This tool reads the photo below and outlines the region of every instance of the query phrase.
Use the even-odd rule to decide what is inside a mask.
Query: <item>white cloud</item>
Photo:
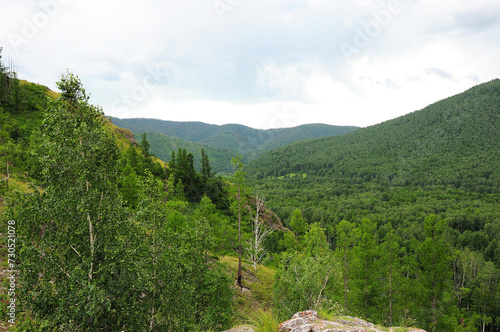
[[[102,105],[105,111],[116,116],[153,116],[171,120],[196,120],[214,123],[238,122],[258,127],[286,126],[309,122],[322,122],[334,124],[369,125],[413,111],[435,101],[463,91],[471,86],[500,76],[498,36],[500,32],[500,3],[494,0],[465,1],[401,0],[271,0],[239,1],[217,0],[231,7],[220,17],[213,0],[195,0],[180,2],[162,0],[122,1],[73,0],[19,1],[0,0],[0,46],[4,47],[4,58],[12,58],[21,78],[44,84],[54,89],[60,74],[67,69],[79,75],[88,91],[93,95],[92,102]],[[341,51],[341,43],[355,44],[356,38],[366,42],[355,57],[347,58]],[[400,4],[401,10],[384,20],[373,30],[365,30],[392,4]],[[274,121],[276,109],[294,113],[285,121]],[[161,68],[158,74],[151,76],[151,68]]]

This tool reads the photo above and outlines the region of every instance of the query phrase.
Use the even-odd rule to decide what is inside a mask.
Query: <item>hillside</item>
[[[345,292],[342,302],[355,315],[380,323],[388,321],[395,311],[404,322],[437,331],[477,331],[478,325],[485,331],[494,331],[500,324],[500,80],[494,80],[399,118],[341,136],[298,142],[271,151],[251,163],[246,169],[256,190],[268,199],[268,205],[292,231],[297,208],[301,210],[304,219],[308,224],[318,223],[325,228],[328,241],[343,264],[344,282],[342,288]]]
[[[500,192],[500,165],[499,161],[500,149],[500,80],[495,80],[429,106],[422,110],[383,123],[356,131],[340,137],[332,137],[295,143],[272,151],[252,163],[247,169],[250,175],[262,179],[272,176],[278,177],[293,173],[307,173],[308,177],[322,178],[339,183],[354,186],[369,183],[394,186],[446,186],[478,192]]]
[[[219,126],[196,122],[178,122],[149,119],[127,119],[111,118],[112,122],[118,126],[132,131],[136,136],[144,132],[163,134],[170,137],[185,140],[184,145],[180,146],[181,141],[175,141],[175,146],[198,151],[202,147],[195,147],[187,142],[203,144],[211,147],[212,154],[211,159],[214,165],[214,169],[218,171],[225,171],[230,169],[230,159],[237,154],[242,154],[247,162],[251,161],[267,150],[305,139],[343,135],[357,129],[357,127],[345,127],[320,124],[309,124],[291,128],[260,130],[241,125],[231,124]],[[152,148],[152,152],[160,157],[167,155],[169,159],[170,152],[164,152],[172,147],[172,139],[163,138],[161,144],[158,136],[155,137],[157,143]]]
[[[6,73],[0,66],[0,167],[0,180],[0,236],[0,274],[15,277],[7,268],[19,267],[18,286],[4,282],[0,297],[3,304],[13,300],[10,290],[15,288],[21,314],[15,330],[221,331],[235,325],[251,324],[259,331],[264,320],[270,321],[273,329],[296,312],[314,308],[332,326],[370,321],[380,326],[423,327],[430,331],[493,332],[500,328],[500,212],[498,130],[500,81],[492,81],[398,119],[336,137],[306,140],[279,147],[245,167],[239,166],[230,181],[215,174],[210,164],[229,155],[204,158],[200,171],[196,170],[194,156],[181,150],[167,167],[151,158],[152,146],[169,144],[162,152],[188,145],[195,155],[202,146],[210,154],[221,150],[214,142],[226,142],[252,158],[288,141],[328,132],[329,126],[311,125],[285,130],[262,131],[252,142],[252,128],[235,125],[221,126],[222,130],[194,122],[190,138],[203,137],[206,142],[196,143],[149,132],[149,144],[138,145],[131,130],[120,128],[104,117],[100,107],[91,105],[78,77],[70,73],[61,75],[58,94],[38,85],[18,81],[13,73]],[[10,317],[5,306],[0,312],[0,325]],[[7,260],[12,253],[14,247],[16,259]]]

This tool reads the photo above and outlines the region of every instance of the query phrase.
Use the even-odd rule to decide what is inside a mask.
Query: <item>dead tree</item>
[[[249,257],[250,262],[252,263],[254,270],[257,270],[257,265],[262,263],[266,260],[266,256],[267,252],[264,247],[264,242],[267,236],[275,230],[274,226],[266,229],[265,225],[263,223],[260,219],[260,214],[262,209],[264,205],[264,200],[256,195],[255,200],[256,212],[254,216],[252,210],[249,206],[250,215],[253,221],[252,226],[252,235],[250,239],[246,242],[247,246],[246,247]]]

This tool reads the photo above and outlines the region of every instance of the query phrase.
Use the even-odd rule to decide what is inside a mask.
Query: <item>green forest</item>
[[[178,122],[139,118],[135,119],[127,119],[111,118],[112,122],[117,126],[131,130],[136,137],[141,137],[143,133],[147,132],[151,146],[151,152],[166,162],[170,161],[170,151],[182,148],[194,154],[195,164],[199,167],[201,163],[200,155],[201,149],[205,149],[207,154],[212,161],[214,170],[221,173],[228,174],[232,172],[231,158],[240,154],[243,162],[248,163],[271,149],[289,144],[293,142],[309,139],[342,135],[358,129],[358,127],[348,126],[336,126],[321,124],[309,124],[296,127],[261,130],[250,128],[242,125],[230,124],[220,126],[207,124],[199,122]]]
[[[39,85],[19,80],[14,72],[0,61],[0,223],[2,231],[0,254],[2,274],[13,277],[2,281],[0,320],[13,331],[221,331],[243,324],[253,325],[256,331],[277,331],[277,324],[306,309],[317,310],[322,317],[356,316],[382,326],[417,327],[432,331],[500,331],[500,191],[499,154],[500,80],[492,81],[402,117],[340,136],[301,141],[269,151],[247,165],[245,155],[231,155],[229,176],[216,173],[209,154],[211,145],[192,152],[183,147],[169,148],[167,164],[152,153],[153,135],[145,133],[137,143],[130,131],[114,126],[99,106],[92,105],[79,77],[67,71],[57,83],[58,93]]]
[[[296,234],[293,225],[285,221],[292,220],[299,207],[307,224],[317,223],[325,229],[328,242],[340,261],[343,275],[344,307],[349,313],[379,322],[393,324],[394,320],[413,320],[419,326],[432,330],[447,331],[498,331],[500,325],[500,80],[494,80],[405,116],[341,136],[295,143],[272,151],[249,165],[247,170],[253,184],[268,200],[269,205]]]

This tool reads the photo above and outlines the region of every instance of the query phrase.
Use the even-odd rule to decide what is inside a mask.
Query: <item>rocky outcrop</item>
[[[305,311],[296,313],[291,320],[284,322],[279,325],[279,332],[388,332],[425,332],[424,330],[411,328],[395,328],[383,329],[369,322],[353,317],[344,316],[333,321],[326,321],[320,319],[316,311]]]

